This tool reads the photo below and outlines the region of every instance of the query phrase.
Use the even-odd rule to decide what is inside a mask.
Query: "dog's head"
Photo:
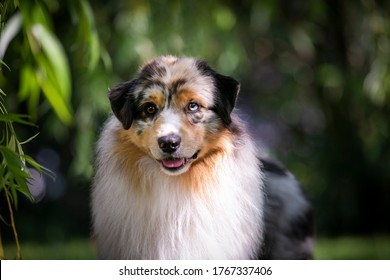
[[[222,131],[229,130],[231,125],[231,113],[234,107],[240,84],[232,78],[219,74],[204,62],[191,58],[178,58],[171,56],[165,56],[153,60],[145,65],[139,72],[135,79],[118,85],[108,92],[113,112],[121,123],[131,142],[151,157],[160,162],[163,172],[172,175],[180,174],[186,172],[194,161],[212,151],[212,144]]]

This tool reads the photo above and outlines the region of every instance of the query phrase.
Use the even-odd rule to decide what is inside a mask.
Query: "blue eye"
[[[200,105],[198,103],[194,102],[189,102],[191,103],[188,103],[187,107],[187,111],[193,113],[198,112],[200,109]]]

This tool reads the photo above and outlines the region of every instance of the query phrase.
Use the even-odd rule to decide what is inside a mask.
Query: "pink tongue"
[[[177,168],[185,164],[185,159],[183,158],[170,158],[162,160],[162,162],[163,166],[167,168]]]

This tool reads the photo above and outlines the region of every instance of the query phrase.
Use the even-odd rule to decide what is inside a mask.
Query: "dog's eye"
[[[187,106],[187,111],[193,113],[198,112],[200,109],[200,105],[198,103],[194,102],[190,102]]]
[[[148,103],[144,105],[143,111],[146,116],[150,116],[155,114],[157,112],[157,108],[155,104],[151,103]]]

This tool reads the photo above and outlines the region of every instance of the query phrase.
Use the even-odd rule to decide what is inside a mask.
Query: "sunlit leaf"
[[[24,25],[26,30],[28,29],[35,24],[39,24],[44,26],[49,30],[53,30],[53,26],[51,18],[46,6],[43,2],[44,1],[23,1],[21,7],[20,5],[20,9],[22,13]]]
[[[67,59],[66,60],[65,52],[61,44],[58,40],[53,33],[49,32],[46,27],[40,24],[34,24],[31,28],[31,33],[36,41],[39,43],[45,55],[46,59],[48,63],[52,68],[53,72],[49,72],[55,76],[55,81],[59,88],[58,92],[63,96],[64,100],[68,101],[70,97],[70,72]]]
[[[20,85],[21,85],[19,90],[18,95],[21,101],[28,100],[28,111],[32,120],[36,120],[38,112],[38,108],[40,93],[40,87],[36,72],[31,65],[27,64],[21,69],[20,80]]]
[[[21,28],[21,22],[22,22],[21,18],[20,13],[15,13],[7,22],[7,23],[4,29],[0,31],[1,31],[0,42],[0,59],[3,59],[4,56],[9,44],[13,39],[19,32]],[[6,66],[3,62],[1,64]]]
[[[58,117],[63,123],[68,125],[71,123],[73,118],[71,114],[71,111],[68,104],[65,102],[58,90],[52,83],[50,80],[47,79],[43,81],[41,86],[44,94],[51,105]]]
[[[66,124],[71,123],[72,119],[71,110],[69,102],[65,100],[59,89],[59,88],[55,82],[52,78],[51,71],[50,72],[51,67],[47,60],[43,57],[38,55],[36,58],[39,62],[42,68],[40,72],[37,75],[37,80],[42,91],[49,102],[54,111],[62,122]],[[39,94],[35,93],[36,95],[29,97],[36,100],[29,100],[33,103],[39,101]]]
[[[27,64],[21,69],[20,74],[20,81],[19,97],[21,101],[23,101],[27,99],[30,94],[31,91],[35,91],[38,86],[37,82],[36,81],[34,69],[32,68],[30,64]]]
[[[91,71],[96,68],[99,58],[100,50],[99,39],[96,33],[92,34],[91,33],[90,44],[89,43],[90,52],[88,65],[88,69]]]
[[[84,0],[79,1],[81,9],[80,12],[82,20],[82,24],[84,25],[82,29],[84,31],[82,35],[86,34],[87,36],[86,40],[88,44],[89,50],[89,57],[88,66],[89,70],[95,69],[99,59],[100,49],[100,45],[98,36],[95,25],[93,12],[88,2]]]

